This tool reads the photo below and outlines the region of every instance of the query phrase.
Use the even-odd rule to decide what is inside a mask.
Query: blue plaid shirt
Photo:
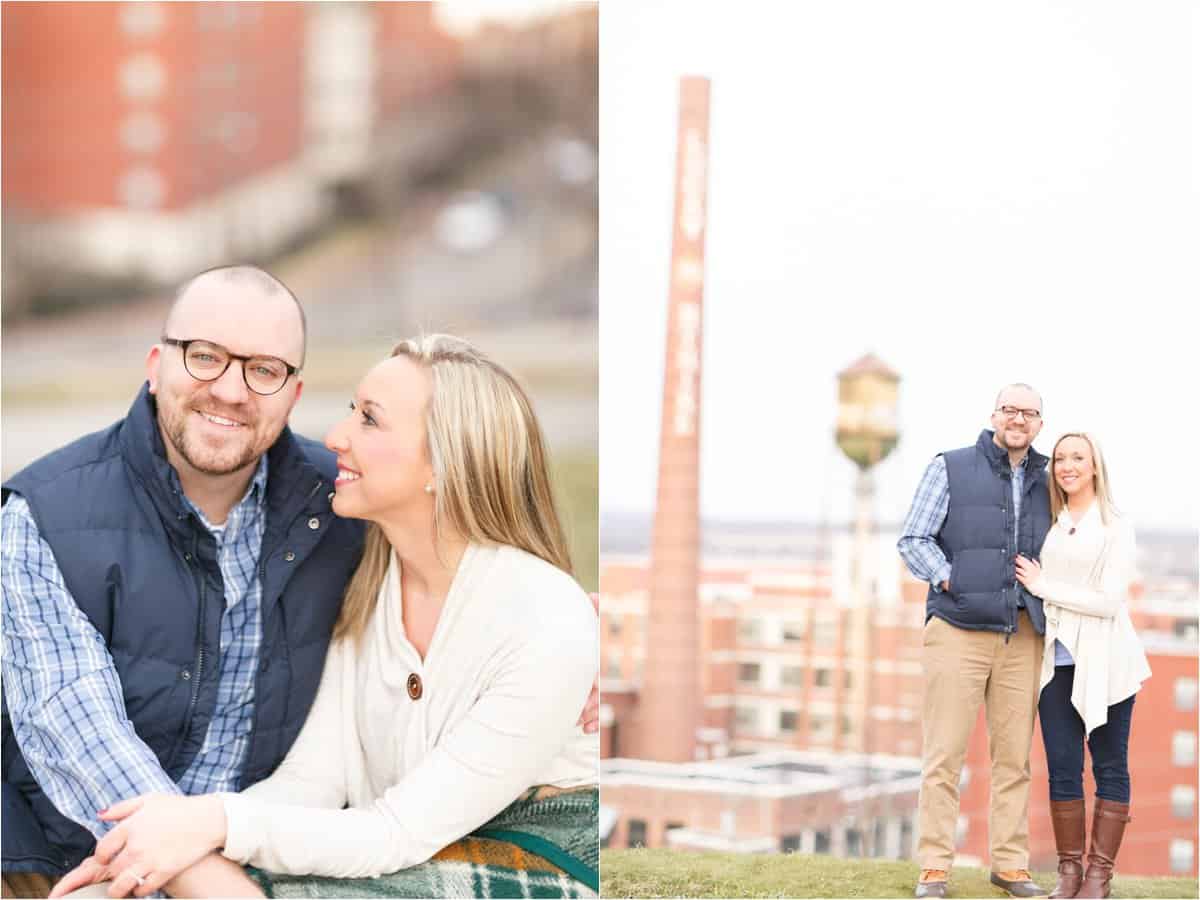
[[[949,484],[944,457],[938,454],[929,464],[918,486],[914,500],[903,526],[898,543],[898,549],[909,570],[919,579],[930,583],[936,591],[942,591],[941,584],[950,578],[951,566],[936,539],[948,515],[950,499]],[[1028,458],[1027,453],[1019,465],[1012,469],[1012,494],[1014,517],[1013,553],[1016,553],[1019,529],[1020,507]],[[1018,592],[1018,607],[1025,606]]]
[[[120,682],[103,639],[72,600],[50,547],[40,536],[25,500],[15,495],[3,507],[0,567],[3,601],[3,681],[15,736],[33,775],[60,812],[100,836],[112,826],[96,818],[97,812],[119,801],[147,792],[200,793],[235,790],[247,752],[254,711],[254,682],[261,640],[261,585],[256,569],[265,527],[267,460],[264,454],[245,495],[222,526],[214,526],[188,501],[216,541],[226,600],[220,631],[221,662],[217,704],[200,751],[176,785],[164,772],[158,760],[133,730],[126,714]]]

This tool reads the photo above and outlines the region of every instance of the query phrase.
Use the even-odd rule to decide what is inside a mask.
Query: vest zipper
[[[266,612],[268,605],[268,598],[266,590],[266,561],[270,552],[274,552],[275,547],[268,549],[260,545],[258,568],[258,575],[260,582],[260,613],[262,628],[262,642],[259,647],[260,658],[255,676],[255,704],[251,729],[241,772],[238,777],[238,790],[244,789],[246,776],[253,768],[258,728],[261,712],[261,706],[258,700],[261,679],[271,666],[268,659],[265,670],[262,657],[267,639],[266,624]],[[323,485],[323,481],[319,480],[308,494],[300,511],[289,523],[284,533],[285,540],[296,520],[307,511],[307,506]],[[286,648],[286,635],[283,641]]]
[[[206,601],[208,597],[208,585],[205,581],[204,572],[200,571],[198,564],[199,557],[197,551],[199,547],[199,540],[192,540],[192,562],[196,567],[196,585],[199,590],[200,599],[199,623],[197,630],[196,665],[192,674],[192,698],[187,704],[187,714],[184,718],[184,732],[180,738],[186,738],[192,730],[192,717],[196,711],[196,706],[200,697],[200,678],[204,673],[204,635],[206,623],[204,617]]]
[[[191,694],[184,721],[174,748],[169,759],[169,765],[163,768],[168,769],[173,767],[185,740],[190,732],[192,720],[198,701],[201,677],[203,673],[205,653],[203,645],[206,621],[205,609],[206,603],[206,586],[203,573],[198,570],[198,537],[193,533],[192,550],[188,561],[193,570],[195,580],[198,590],[198,598],[197,653],[195,665],[190,678],[192,687]]]

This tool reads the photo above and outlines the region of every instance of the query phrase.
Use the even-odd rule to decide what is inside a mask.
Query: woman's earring
[[[424,487],[424,491],[428,494],[433,494],[434,491],[432,483],[427,483]]]

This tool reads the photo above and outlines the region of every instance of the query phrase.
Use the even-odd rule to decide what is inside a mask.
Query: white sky
[[[1048,453],[1058,432],[1083,428],[1098,433],[1106,450],[1118,505],[1140,526],[1196,527],[1199,439],[1196,394],[1200,162],[1200,16],[1186,4],[851,2],[789,4],[605,3],[601,16],[601,509],[632,511],[653,509],[670,245],[678,76],[704,74],[713,78],[702,428],[702,504],[705,516],[839,521],[848,518],[853,468],[832,446],[836,372],[870,349],[901,374],[901,445],[879,469],[881,519],[902,519],[922,469],[935,452],[972,443],[988,421],[996,389],[1010,381],[1032,382],[1045,396],[1046,425],[1036,446]]]

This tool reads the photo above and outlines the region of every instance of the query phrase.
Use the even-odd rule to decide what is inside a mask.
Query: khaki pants
[[[985,704],[991,763],[991,791],[989,820],[990,866],[995,873],[1029,867],[1028,806],[1030,779],[1030,748],[1036,714],[1043,641],[1024,611],[1018,616],[1018,631],[1007,639],[1004,633],[962,630],[934,616],[925,625],[923,636],[924,701],[923,708],[923,767],[919,806],[919,833],[918,856],[922,869],[950,870],[954,858],[956,825],[959,809],[959,781],[969,739],[981,703]]]

